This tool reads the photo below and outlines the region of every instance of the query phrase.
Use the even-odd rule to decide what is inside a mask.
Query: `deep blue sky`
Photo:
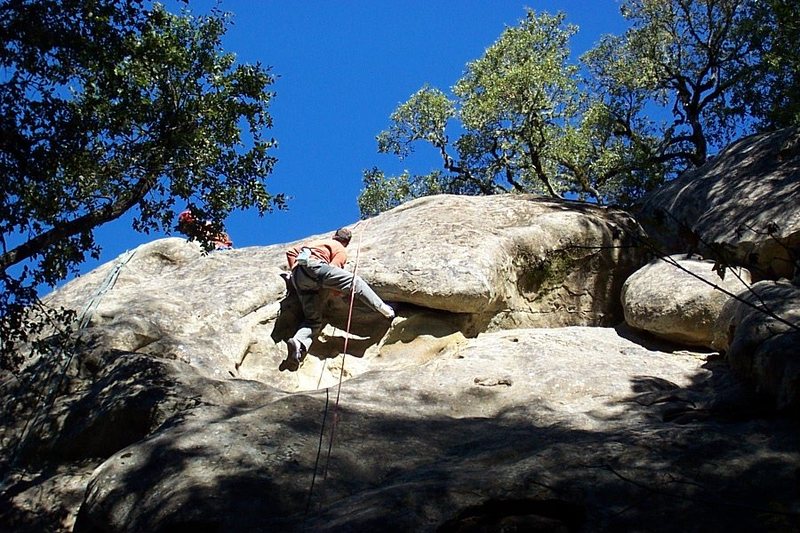
[[[574,57],[591,48],[603,33],[623,33],[625,26],[617,0],[534,0],[527,2],[504,0],[421,0],[391,1],[365,0],[330,1],[314,0],[222,0],[220,9],[233,13],[233,23],[224,39],[224,49],[236,53],[239,62],[266,64],[278,78],[272,88],[277,94],[270,107],[275,125],[269,133],[280,144],[272,153],[278,160],[267,186],[271,193],[283,192],[290,195],[289,212],[276,212],[260,218],[254,212],[236,213],[226,223],[236,248],[288,242],[358,221],[357,197],[362,187],[362,171],[377,165],[392,175],[413,164],[377,152],[375,136],[389,125],[389,114],[426,83],[447,91],[462,76],[466,63],[480,57],[498,38],[505,27],[518,25],[528,7],[538,12],[566,12],[568,22],[580,27],[571,44]],[[130,229],[130,217],[99,229],[97,238],[103,248],[100,264],[111,260],[128,249],[164,235],[141,235]],[[207,13],[214,4],[212,0],[190,0],[190,9],[197,14]],[[429,157],[431,170],[438,162],[432,153],[422,150],[416,162]],[[88,271],[99,263],[92,261],[81,270]]]

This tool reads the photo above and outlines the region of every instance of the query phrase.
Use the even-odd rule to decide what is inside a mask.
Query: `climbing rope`
[[[30,435],[45,418],[43,415],[49,411],[55,399],[57,392],[61,388],[69,368],[75,356],[75,350],[71,350],[57,376],[57,380],[48,387],[44,388],[36,401],[41,407],[33,416],[27,420],[19,440],[15,448],[10,465],[12,472],[15,467],[21,451]],[[101,283],[76,318],[78,326],[76,331],[77,335],[87,327],[91,319],[92,313],[97,307],[103,295],[112,289],[124,265],[128,263],[135,253],[135,249],[126,252],[117,262],[114,267]],[[64,354],[64,343],[55,354],[55,362],[50,372],[56,372],[58,360]],[[51,376],[45,381],[49,382],[53,381],[55,377]]]
[[[135,250],[129,250],[120,258],[113,269],[106,277],[87,303],[81,312],[78,317],[78,331],[83,330],[88,324],[91,319],[92,312],[96,309],[99,304],[101,297],[107,292],[112,289],[116,282],[123,267],[131,260],[135,253]]]
[[[359,234],[353,271],[353,281],[351,285],[349,306],[345,333],[341,366],[338,381],[336,398],[334,404],[327,452],[323,469],[323,492],[319,501],[324,501],[324,493],[330,459],[335,438],[335,433],[339,418],[338,411],[340,403],[341,392],[351,326],[355,294],[354,287],[358,270],[360,255],[361,241],[369,223],[368,218],[363,229]],[[315,464],[305,512],[307,518],[309,511],[320,460],[325,427],[329,409],[329,393],[330,387],[326,387],[326,399]]]

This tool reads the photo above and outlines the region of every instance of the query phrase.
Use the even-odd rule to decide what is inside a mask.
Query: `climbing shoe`
[[[293,338],[291,338],[286,341],[287,347],[287,356],[280,366],[281,371],[285,369],[290,371],[294,371],[298,370],[300,362],[302,358],[302,346],[300,342]]]
[[[388,319],[392,320],[395,316],[395,312],[393,308],[387,304],[383,303],[378,310],[382,315]]]

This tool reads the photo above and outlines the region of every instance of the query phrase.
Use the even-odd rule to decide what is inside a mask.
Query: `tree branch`
[[[147,176],[140,179],[130,190],[128,194],[123,196],[115,202],[95,210],[75,219],[60,224],[30,239],[24,243],[0,255],[0,269],[4,272],[10,267],[32,257],[47,248],[64,239],[118,218],[140,201],[151,188],[155,181],[152,176]]]

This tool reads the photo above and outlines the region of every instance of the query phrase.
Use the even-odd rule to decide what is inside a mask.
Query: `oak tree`
[[[529,11],[518,26],[507,28],[481,58],[469,63],[450,93],[425,85],[391,115],[389,128],[378,135],[378,151],[405,158],[419,142],[431,145],[441,159],[441,169],[425,174],[408,172],[400,176],[377,176],[376,169],[366,173],[360,205],[365,216],[417,196],[442,192],[462,194],[492,194],[500,192],[534,192],[625,205],[687,169],[699,166],[733,139],[751,130],[759,120],[768,128],[782,124],[776,117],[791,121],[798,104],[796,47],[786,37],[797,36],[797,22],[787,21],[789,0],[624,0],[620,11],[630,24],[623,36],[606,35],[576,62],[569,58],[569,41],[578,29],[565,23],[565,16]],[[389,189],[380,193],[374,189],[388,185]]]
[[[269,194],[264,183],[275,162],[269,151],[275,141],[264,134],[271,125],[269,110],[274,79],[267,67],[237,63],[234,55],[223,50],[221,40],[230,22],[228,15],[216,10],[196,18],[185,9],[178,14],[169,13],[162,5],[143,0],[3,0],[0,4],[0,199],[0,291],[0,335],[5,356],[37,326],[25,320],[24,310],[36,302],[36,286],[55,283],[71,273],[89,255],[97,258],[101,249],[94,238],[94,229],[131,211],[135,231],[171,230],[177,212],[187,205],[217,228],[233,209],[255,207],[261,214],[283,206],[284,196]],[[1,360],[7,366],[12,362],[6,357]]]

